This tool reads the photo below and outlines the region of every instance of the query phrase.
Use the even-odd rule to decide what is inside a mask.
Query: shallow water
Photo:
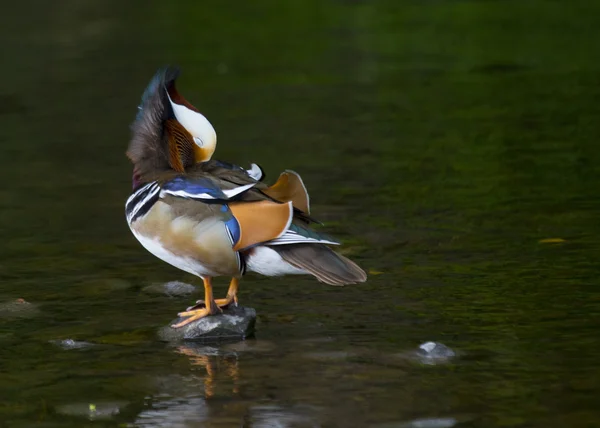
[[[223,2],[136,2],[22,1],[0,16],[1,49],[5,64],[0,71],[0,197],[0,278],[0,427],[140,426],[145,427],[600,427],[599,293],[598,289],[600,152],[598,148],[600,6],[592,2],[518,1],[267,1],[257,5]],[[371,273],[368,283],[344,288],[327,287],[309,278],[268,279],[248,276],[241,285],[240,302],[259,311],[256,339],[214,347],[164,344],[155,333],[198,296],[167,296],[145,291],[150,286],[171,281],[198,282],[148,255],[130,234],[124,219],[124,202],[130,191],[131,167],[124,155],[139,96],[157,67],[172,61],[184,68],[179,89],[210,118],[220,136],[217,157],[245,165],[258,161],[272,180],[286,167],[301,173],[311,193],[313,211],[344,244],[343,251]],[[411,357],[421,342],[441,341],[458,353],[456,358],[433,365]],[[21,313],[18,298],[30,303]]]

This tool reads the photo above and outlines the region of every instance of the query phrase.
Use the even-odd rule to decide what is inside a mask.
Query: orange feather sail
[[[290,170],[284,171],[286,172],[281,173],[277,181],[271,186],[263,191],[267,195],[276,200],[284,202],[292,202],[293,206],[306,214],[310,214],[309,195],[299,174]]]
[[[256,244],[269,241],[282,235],[288,228],[291,222],[293,214],[293,210],[291,202],[283,203],[284,204],[268,201],[260,201],[256,202],[235,202],[229,203],[229,207],[240,227],[240,238],[233,248],[236,252]]]

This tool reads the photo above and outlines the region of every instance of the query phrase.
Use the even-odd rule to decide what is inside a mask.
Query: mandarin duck
[[[292,171],[285,171],[271,187],[261,181],[264,175],[260,167],[254,163],[248,170],[233,164],[211,159],[216,147],[216,132],[208,120],[176,90],[175,81],[179,73],[177,68],[167,67],[157,72],[146,89],[131,129],[132,134],[127,154],[133,164],[133,190],[125,205],[126,220],[134,236],[153,255],[178,268],[201,278],[204,286],[204,302],[178,314],[184,320],[172,326],[178,328],[200,318],[218,313],[223,307],[236,302],[239,280],[247,271],[269,276],[292,274],[309,274],[325,284],[340,285],[364,282],[367,274],[356,264],[328,247],[339,243],[309,228],[314,220],[310,215],[309,196],[300,176]],[[225,299],[213,299],[212,277],[232,277]]]

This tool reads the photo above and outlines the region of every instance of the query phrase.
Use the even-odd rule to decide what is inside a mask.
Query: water
[[[598,148],[600,6],[594,2],[518,1],[360,1],[174,2],[62,1],[19,1],[0,17],[1,54],[6,61],[0,72],[0,207],[0,267],[2,308],[0,322],[0,427],[138,426],[143,427],[600,427],[599,294],[598,289],[600,152]],[[130,190],[131,167],[124,154],[138,98],[156,68],[171,61],[184,68],[179,89],[212,120],[220,138],[216,157],[246,165],[258,161],[272,180],[286,167],[301,173],[311,193],[313,211],[344,244],[344,251],[371,273],[368,283],[344,288],[326,287],[309,278],[245,278],[239,300],[259,311],[257,338],[243,343],[214,347],[174,346],[158,342],[155,332],[199,296],[163,296],[142,291],[145,287],[170,281],[199,282],[148,255],[129,233],[122,208]],[[431,365],[410,357],[422,342],[439,341],[458,353],[454,359]],[[15,299],[31,302],[26,312],[15,314]],[[226,282],[220,281],[217,294],[225,294]]]

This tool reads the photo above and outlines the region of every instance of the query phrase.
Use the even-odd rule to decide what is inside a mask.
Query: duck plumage
[[[132,136],[127,154],[134,165],[133,181],[134,189],[126,204],[126,217],[133,234],[148,251],[179,269],[201,277],[205,287],[205,307],[180,314],[189,317],[175,326],[182,326],[195,319],[215,313],[220,303],[229,304],[236,300],[238,279],[248,271],[271,276],[287,274],[311,274],[324,284],[341,285],[366,281],[366,274],[358,265],[328,247],[339,243],[309,228],[311,223],[317,221],[310,216],[309,197],[301,177],[293,171],[284,171],[272,187],[263,183],[264,173],[255,163],[248,170],[229,163],[210,159],[216,143],[216,134],[210,122],[175,90],[176,69],[165,68],[158,71],[144,93],[136,119],[132,125]],[[229,275],[232,279],[227,299],[213,300],[210,278]]]

